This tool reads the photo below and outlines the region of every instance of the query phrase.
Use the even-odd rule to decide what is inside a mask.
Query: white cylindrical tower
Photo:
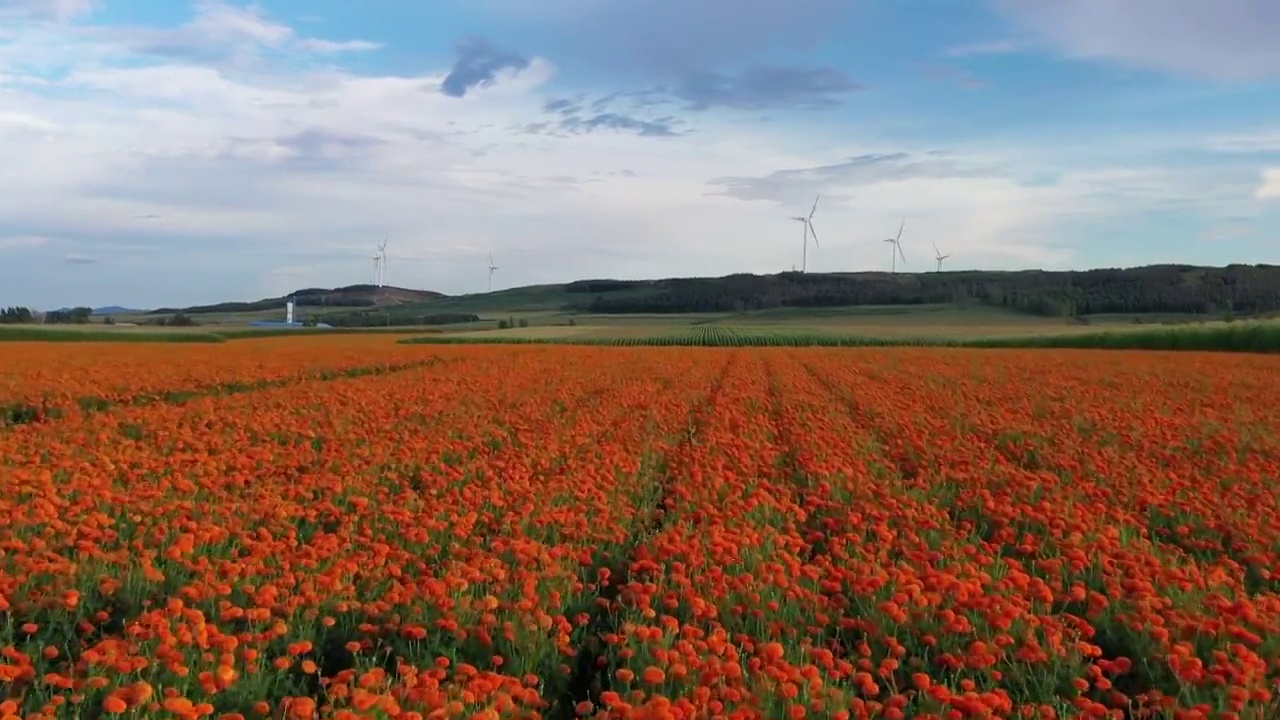
[[[286,306],[286,324],[293,324],[294,320],[294,304],[293,300],[288,300]]]

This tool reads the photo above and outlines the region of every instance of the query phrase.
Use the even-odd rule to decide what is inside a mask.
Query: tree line
[[[820,307],[862,305],[899,305],[978,302],[1044,316],[1067,317],[1114,313],[1176,313],[1218,315],[1248,315],[1280,310],[1280,267],[1268,265],[1233,265],[1218,269],[1178,265],[1159,265],[1136,268],[1054,272],[1044,271],[995,272],[973,271],[908,274],[873,273],[817,274],[791,272],[762,276],[742,274],[718,278],[695,278],[652,281],[589,280],[565,285],[566,292],[594,294],[589,310],[598,313],[673,313],[749,311],[782,307]]]
[[[22,306],[11,306],[0,309],[0,324],[29,324],[33,323],[56,324],[89,324],[92,314],[92,309],[88,307],[79,307],[49,311],[42,314]]]
[[[26,307],[11,306],[0,309],[0,324],[23,324],[35,322],[35,315],[32,310]]]

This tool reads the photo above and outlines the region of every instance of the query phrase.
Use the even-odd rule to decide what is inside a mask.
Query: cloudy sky
[[[458,293],[485,290],[488,253],[495,255],[497,287],[605,276],[623,278],[781,271],[801,262],[801,225],[791,220],[824,193],[815,221],[821,245],[809,251],[809,270],[888,269],[891,248],[880,241],[905,217],[907,270],[932,270],[935,242],[954,268],[1079,268],[1154,263],[1280,262],[1280,15],[1276,0],[367,0],[267,0],[255,5],[207,0],[0,0],[0,304],[157,306],[263,297],[302,287],[372,281],[375,243],[388,237],[388,283]]]

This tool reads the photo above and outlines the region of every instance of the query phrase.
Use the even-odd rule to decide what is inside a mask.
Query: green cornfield
[[[695,326],[645,337],[613,338],[603,337],[587,338],[570,336],[549,338],[465,336],[430,336],[406,338],[399,342],[409,344],[549,344],[611,346],[734,347],[866,347],[921,346],[988,348],[1060,348],[1213,351],[1266,353],[1280,352],[1280,324],[1269,322],[1245,322],[1224,325],[1162,328],[1075,334],[1009,337],[962,340],[956,339],[858,336],[800,330],[741,328],[711,325]]]

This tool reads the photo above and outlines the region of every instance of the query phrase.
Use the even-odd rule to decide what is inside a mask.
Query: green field
[[[687,335],[693,328],[726,328],[744,335],[771,335],[870,338],[896,342],[964,341],[1000,338],[1100,334],[1151,327],[1151,320],[1142,316],[1111,316],[1096,320],[1048,318],[977,304],[956,305],[911,305],[822,308],[783,308],[735,313],[608,315],[573,312],[513,312],[486,317],[482,323],[441,327],[440,339],[474,341],[501,340],[536,340],[619,341]],[[527,327],[497,328],[499,319],[525,320]],[[1157,327],[1173,327],[1188,320],[1165,316]],[[1195,323],[1197,327],[1212,323]]]
[[[382,334],[392,336],[419,336],[440,332],[437,328],[423,327],[309,329],[259,328],[231,325],[187,327],[115,326],[94,323],[83,325],[0,325],[0,342],[85,342],[178,343],[222,343],[231,340],[302,335],[369,334]]]
[[[188,327],[92,323],[80,326],[0,326],[0,340],[164,342],[225,342],[229,340],[299,334],[382,333],[398,336],[405,342],[440,343],[558,343],[638,345],[821,345],[825,346],[940,345],[1043,347],[1137,347],[1274,351],[1280,348],[1280,321],[1206,321],[1179,315],[1112,315],[1077,318],[1049,318],[976,303],[799,308],[786,307],[744,312],[671,314],[593,314],[572,305],[586,306],[590,295],[564,292],[558,285],[441,299],[430,304],[431,311],[475,313],[481,321],[433,327],[386,327],[315,329],[251,328],[250,321],[279,318],[280,312],[209,313],[196,316],[200,326]],[[350,311],[342,308],[306,308],[300,316],[323,318],[326,313]],[[117,322],[143,322],[156,316],[119,316]]]
[[[610,332],[602,328],[569,327],[572,332],[554,332],[555,328],[527,328],[493,332],[445,333],[402,339],[406,344],[452,344],[485,343],[502,344],[547,343],[628,346],[768,347],[784,346],[855,347],[908,345],[919,346],[993,348],[1073,348],[1219,351],[1280,353],[1280,320],[1258,320],[1141,327],[1115,325],[1102,330],[1088,329],[1066,332],[1041,331],[986,335],[964,334],[965,328],[956,328],[946,333],[850,333],[848,327],[821,328],[778,324],[690,324],[679,327],[632,329],[628,332]]]

